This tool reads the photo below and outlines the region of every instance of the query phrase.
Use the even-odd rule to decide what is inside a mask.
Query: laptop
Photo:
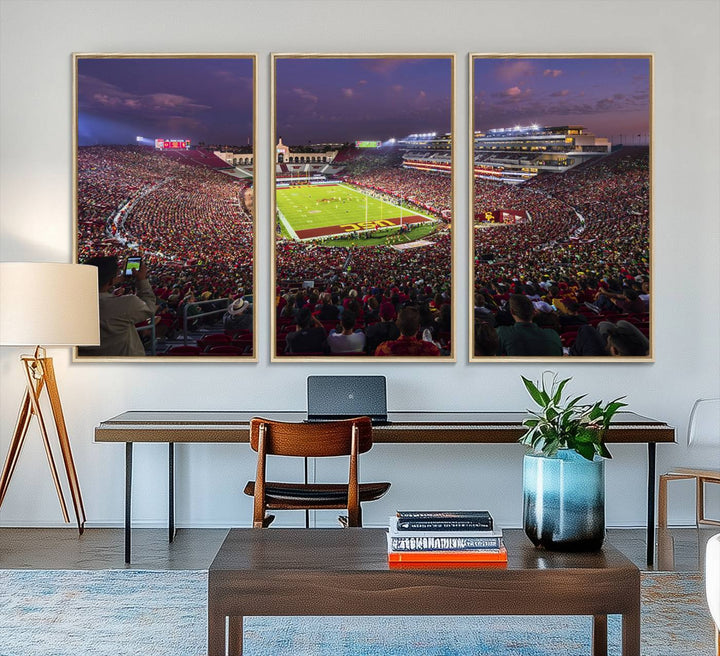
[[[307,378],[307,396],[308,422],[334,421],[368,415],[374,425],[388,424],[387,412],[386,383],[386,376],[328,376],[314,375]]]

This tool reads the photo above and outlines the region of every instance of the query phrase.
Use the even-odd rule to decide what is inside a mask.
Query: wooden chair
[[[258,454],[256,480],[247,483],[243,493],[254,497],[253,524],[255,528],[267,527],[274,520],[274,515],[266,515],[266,510],[293,509],[347,509],[347,526],[362,526],[361,503],[380,499],[390,487],[390,483],[358,483],[358,455],[372,448],[372,425],[368,416],[345,420],[315,423],[289,423],[253,417],[250,426],[250,445]],[[288,483],[266,481],[266,463],[268,455],[303,457],[317,457],[350,456],[348,484]]]
[[[667,483],[672,480],[694,480],[696,488],[696,525],[702,524],[720,526],[720,520],[706,518],[704,498],[705,485],[709,483],[720,484],[720,469],[676,468],[659,476],[658,513],[658,527],[662,528],[667,526]],[[714,460],[713,464],[717,461],[717,456],[720,452],[720,399],[699,399],[695,402],[691,411],[688,427],[688,443],[690,447],[701,445],[713,447]]]

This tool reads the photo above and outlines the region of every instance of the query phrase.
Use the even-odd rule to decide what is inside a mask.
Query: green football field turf
[[[284,232],[289,233],[288,225],[294,232],[336,226],[338,235],[347,232],[347,226],[354,224],[359,230],[366,227],[366,218],[369,225],[373,222],[401,218],[401,208],[397,206],[368,196],[345,185],[323,186],[312,186],[305,185],[276,189],[277,207],[280,213],[279,220]],[[430,217],[413,210],[402,208],[402,217],[420,215]]]

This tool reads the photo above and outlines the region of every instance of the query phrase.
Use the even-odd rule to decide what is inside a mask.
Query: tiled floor
[[[0,568],[59,569],[101,569],[124,568],[124,533],[122,529],[90,528],[81,536],[73,529],[0,528]],[[166,529],[133,529],[133,569],[207,569],[225,538],[227,529],[179,529],[173,543],[168,543]],[[674,571],[703,571],[705,546],[708,538],[720,531],[718,527],[658,529],[658,552],[654,569]],[[645,563],[645,529],[608,529],[608,542],[620,550],[641,569],[649,569]]]

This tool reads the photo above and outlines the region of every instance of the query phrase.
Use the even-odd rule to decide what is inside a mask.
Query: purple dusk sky
[[[200,142],[211,144],[242,145],[252,144],[253,128],[253,64],[250,58],[198,58],[194,59],[148,58],[78,59],[78,145],[136,144],[136,137],[190,139],[193,144]]]
[[[474,122],[476,130],[537,124],[542,126],[583,125],[597,136],[612,138],[621,135],[648,135],[650,118],[650,58],[585,58],[575,57],[553,58],[488,58],[476,57],[474,61]]]
[[[412,133],[425,132],[447,133],[451,130],[452,58],[403,58],[399,57],[377,58],[316,58],[277,58],[276,64],[276,134],[287,145],[312,143],[399,139]]]

